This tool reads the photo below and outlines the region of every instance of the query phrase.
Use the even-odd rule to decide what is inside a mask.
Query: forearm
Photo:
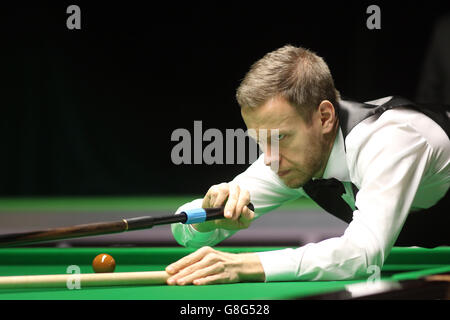
[[[279,250],[263,252],[259,252],[258,255],[264,270],[267,282],[278,281],[312,281],[335,280],[348,280],[358,278],[363,278],[368,276],[369,265],[376,265],[381,267],[375,256],[370,257],[368,251],[372,251],[355,244],[344,237],[330,239],[317,243],[311,243],[296,249],[291,248]]]

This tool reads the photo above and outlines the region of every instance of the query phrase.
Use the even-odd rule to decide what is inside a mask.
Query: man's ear
[[[335,126],[336,120],[336,114],[335,109],[333,105],[330,101],[326,100],[323,100],[320,104],[318,108],[318,111],[321,122],[323,133],[329,133],[333,131]]]

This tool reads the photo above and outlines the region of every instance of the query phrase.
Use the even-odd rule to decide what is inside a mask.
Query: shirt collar
[[[341,181],[350,181],[349,171],[347,165],[344,139],[342,131],[340,126],[334,142],[333,147],[328,160],[322,179],[326,179],[335,178]]]

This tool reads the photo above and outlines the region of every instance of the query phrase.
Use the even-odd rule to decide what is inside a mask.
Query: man
[[[181,207],[178,211],[199,207],[207,208],[225,205],[225,218],[191,225],[172,224],[173,237],[182,245],[201,248],[169,266],[165,269],[171,275],[167,284],[206,284],[255,281],[337,280],[368,276],[367,270],[371,266],[381,267],[400,234],[411,211],[434,207],[443,198],[450,186],[450,145],[448,135],[448,116],[439,109],[426,109],[400,98],[389,97],[365,104],[342,100],[334,85],[329,69],[323,59],[308,50],[291,46],[286,46],[268,54],[253,65],[237,90],[237,99],[241,107],[241,113],[248,130],[278,132],[278,136],[273,135],[262,145],[263,155],[247,169],[230,182],[212,186],[203,199],[198,199]],[[285,202],[303,196],[309,196],[331,213],[350,224],[342,236],[297,248],[255,253],[229,254],[210,248],[243,228],[247,228],[252,220],[280,206]],[[445,211],[439,210],[433,214],[420,212],[419,228],[432,228],[436,235],[431,246],[445,244],[448,239],[448,226],[444,226]],[[410,233],[403,238],[407,245],[418,245],[425,236],[417,234],[413,223]],[[250,201],[255,205],[255,213],[246,206]],[[271,164],[278,161],[277,171],[271,170]],[[275,143],[279,152],[273,152]],[[421,224],[427,219],[428,226]]]

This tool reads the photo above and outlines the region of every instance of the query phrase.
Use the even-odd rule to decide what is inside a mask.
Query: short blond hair
[[[290,45],[285,46],[267,54],[262,58],[253,64],[243,80],[237,90],[236,97],[238,102],[241,107],[257,107],[263,104],[271,98],[278,96],[285,98],[289,103],[297,109],[299,113],[307,119],[309,119],[313,109],[317,107],[323,100],[329,100],[337,109],[337,104],[340,97],[338,90],[336,90],[330,70],[324,60],[313,52],[307,49]]]

